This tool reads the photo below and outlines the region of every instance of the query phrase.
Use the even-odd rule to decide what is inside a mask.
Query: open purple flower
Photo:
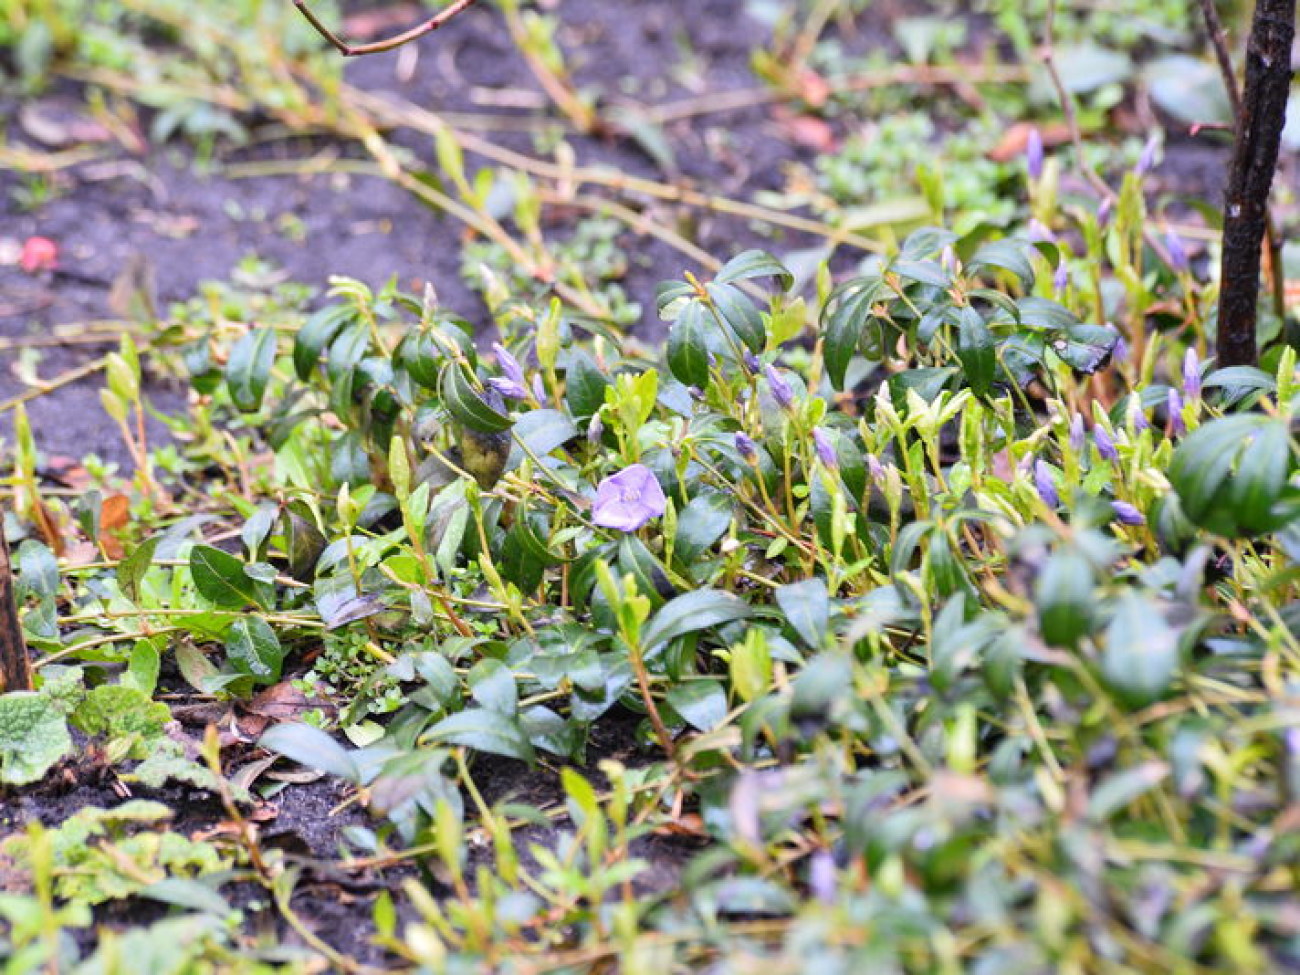
[[[593,521],[596,525],[630,533],[663,514],[666,508],[666,499],[663,491],[650,468],[641,464],[635,464],[604,479],[598,486],[593,511]]]

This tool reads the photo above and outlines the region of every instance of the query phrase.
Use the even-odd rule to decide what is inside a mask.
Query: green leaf
[[[522,414],[514,425],[513,434],[517,443],[523,445],[537,459],[543,458],[579,436],[579,431],[569,416],[559,410],[549,409],[539,409]],[[526,455],[520,446],[515,446],[507,463],[507,470],[518,466]]]
[[[1095,579],[1092,567],[1082,554],[1073,549],[1062,549],[1051,556],[1038,578],[1035,588],[1035,601],[1038,613],[1040,632],[1045,642],[1052,646],[1075,647],[1079,639],[1091,631],[1096,603]]]
[[[642,640],[647,649],[689,633],[712,628],[752,615],[752,610],[748,603],[729,592],[713,589],[702,589],[676,597],[664,605],[653,617],[643,631]]]
[[[983,397],[990,392],[994,378],[996,365],[995,341],[982,316],[967,304],[960,311],[957,354],[962,364],[966,379],[975,395]]]
[[[212,546],[197,545],[191,550],[189,564],[193,581],[198,592],[218,608],[240,609],[252,604],[260,604],[260,596],[257,585],[244,571],[244,563],[236,557]]]
[[[72,750],[72,741],[62,713],[42,695],[34,692],[15,692],[0,696],[0,782],[16,785],[26,785],[40,780],[50,768]]]
[[[346,305],[332,305],[318,311],[312,315],[296,335],[293,353],[295,371],[299,379],[305,381],[309,379],[319,363],[322,351],[352,314],[352,309]]]
[[[71,714],[71,724],[89,735],[103,735],[111,740],[135,736],[139,739],[131,757],[144,758],[148,753],[150,740],[161,737],[171,716],[166,704],[151,700],[149,696],[136,688],[124,685],[102,685],[92,689]]]
[[[612,384],[587,352],[579,349],[571,353],[566,374],[565,400],[575,420],[588,421],[605,402],[605,390]]]
[[[825,649],[829,628],[830,600],[825,580],[818,578],[811,579],[778,587],[775,591],[776,602],[790,625],[808,647],[815,650]]]
[[[305,766],[321,770],[360,785],[362,778],[355,760],[347,750],[322,730],[302,723],[284,723],[273,726],[264,733],[258,743],[259,747],[282,755]]]
[[[444,366],[439,386],[442,403],[456,420],[469,429],[482,433],[497,433],[510,429],[512,422],[511,417],[491,407],[474,388],[466,376],[463,368],[454,361]]]
[[[722,537],[731,524],[734,514],[733,500],[730,496],[718,491],[704,491],[691,500],[678,516],[674,547],[674,554],[683,564],[690,565]]]
[[[509,716],[515,715],[518,708],[518,697],[516,681],[509,667],[498,659],[484,658],[471,668],[466,678],[473,699],[485,708]]]
[[[272,627],[259,616],[249,615],[238,618],[231,626],[226,635],[225,646],[229,660],[236,669],[255,678],[260,683],[271,684],[279,679],[285,651]]]
[[[703,389],[708,386],[710,377],[708,344],[706,334],[706,310],[700,301],[690,301],[671,328],[667,344],[667,360],[673,376],[686,385]]]
[[[138,602],[140,598],[140,585],[142,580],[152,563],[153,555],[162,536],[154,535],[136,547],[119,562],[116,572],[116,576],[119,586],[124,594],[133,601]]]
[[[1006,239],[991,242],[980,247],[967,263],[967,270],[973,273],[989,268],[994,268],[1010,272],[1018,278],[1022,287],[1028,288],[1032,287],[1034,279],[1033,267],[1027,253],[1028,248],[1023,242]]]
[[[471,708],[448,716],[426,731],[424,738],[434,742],[456,744],[483,752],[499,755],[530,763],[535,760],[534,748],[515,718],[487,708]]]
[[[688,680],[670,687],[666,695],[667,703],[685,720],[698,731],[709,732],[722,723],[727,713],[727,700],[725,690],[720,682],[711,680]]]
[[[1120,599],[1116,612],[1106,631],[1106,644],[1101,661],[1101,670],[1107,684],[1128,704],[1135,707],[1144,706],[1162,697],[1172,684],[1178,670],[1180,658],[1178,631],[1169,624],[1157,604],[1134,593],[1125,593]]]
[[[848,366],[857,350],[873,308],[879,296],[882,286],[880,279],[860,279],[866,283],[862,286],[847,292],[847,296],[833,304],[833,309],[823,315],[823,354],[828,376],[836,390],[843,389]]]
[[[773,256],[761,250],[753,249],[741,253],[728,262],[716,275],[714,280],[721,285],[759,277],[775,277],[783,291],[793,287],[794,275]]]
[[[259,409],[273,368],[277,349],[277,335],[274,329],[267,327],[257,327],[244,335],[231,350],[225,374],[232,400],[239,409],[245,412],[252,412]]]
[[[232,907],[225,898],[205,882],[180,876],[171,876],[155,882],[138,891],[138,895],[169,905],[195,911],[204,912],[224,917],[231,913]]]
[[[705,286],[718,314],[746,347],[756,354],[761,353],[766,346],[767,336],[761,315],[748,296],[732,285],[714,282]]]
[[[1096,823],[1103,823],[1169,778],[1171,768],[1166,762],[1150,761],[1138,766],[1112,774],[1099,784],[1090,797],[1087,806],[1087,818]]]

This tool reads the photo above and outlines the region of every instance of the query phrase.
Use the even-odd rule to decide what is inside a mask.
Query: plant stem
[[[14,588],[14,578],[7,544],[0,524],[0,693],[33,690],[32,673],[20,622],[18,616]]]

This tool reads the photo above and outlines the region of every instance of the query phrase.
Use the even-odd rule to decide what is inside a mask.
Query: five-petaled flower
[[[650,468],[641,464],[635,464],[606,478],[598,485],[593,511],[593,522],[599,526],[630,533],[663,514],[666,507],[666,499],[663,491]]]

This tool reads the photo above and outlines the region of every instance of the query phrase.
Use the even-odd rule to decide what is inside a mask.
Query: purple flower
[[[866,464],[869,475],[873,482],[880,483],[885,477],[886,473],[883,466],[874,454],[866,454]]]
[[[604,425],[599,413],[593,415],[589,423],[586,435],[589,443],[593,445],[600,443],[604,432]]]
[[[822,849],[815,852],[810,859],[809,867],[808,886],[813,895],[823,904],[834,904],[837,896],[837,872],[833,855],[829,850]]]
[[[1028,227],[1028,237],[1031,243],[1037,243],[1041,242],[1056,243],[1056,237],[1050,228],[1036,218],[1032,218],[1029,222]]]
[[[501,343],[494,343],[492,347],[505,378],[488,379],[488,384],[497,390],[504,398],[519,400],[526,399],[528,395],[528,384],[522,368],[516,358]]]
[[[1041,133],[1037,127],[1032,127],[1029,132],[1026,145],[1026,162],[1029,178],[1036,182],[1041,178],[1044,164],[1044,147]]]
[[[1055,485],[1050,467],[1040,459],[1034,463],[1033,474],[1035,487],[1042,501],[1050,508],[1054,510],[1060,505],[1060,498]]]
[[[1114,363],[1119,364],[1127,362],[1129,358],[1130,348],[1126,340],[1120,335],[1112,347],[1111,358]]]
[[[1058,294],[1064,293],[1069,283],[1069,272],[1063,259],[1058,264],[1054,273],[1053,282],[1055,290]]]
[[[1159,146],[1159,138],[1158,134],[1153,134],[1146,143],[1135,168],[1135,173],[1139,176],[1143,176],[1154,168],[1157,153]]]
[[[752,373],[758,373],[761,369],[761,362],[757,355],[750,349],[745,349],[742,357],[745,367]]]
[[[949,244],[944,246],[940,255],[940,267],[950,276],[955,276],[959,270],[959,262],[953,247]]]
[[[547,399],[545,387],[540,373],[535,373],[532,382],[532,389],[534,397],[539,403],[545,403]]]
[[[835,469],[838,465],[838,459],[834,445],[829,434],[821,428],[814,428],[813,437],[815,449],[818,458],[825,467]]]
[[[1179,274],[1189,270],[1190,262],[1187,252],[1180,237],[1171,230],[1167,230],[1165,236],[1165,242],[1168,253],[1170,267]]]
[[[734,443],[737,451],[743,459],[748,462],[752,462],[757,459],[757,452],[755,442],[743,432],[736,432],[734,436]]]
[[[1076,454],[1083,451],[1085,444],[1085,429],[1083,416],[1077,412],[1072,415],[1069,427],[1069,443],[1071,448]]]
[[[1110,220],[1113,210],[1113,202],[1111,198],[1107,197],[1101,203],[1098,209],[1096,217],[1097,221],[1099,227],[1104,227]]]
[[[1128,526],[1139,526],[1145,524],[1145,519],[1141,512],[1132,504],[1124,501],[1112,501],[1111,506],[1117,521],[1121,524]]]
[[[1094,441],[1099,455],[1103,460],[1114,462],[1118,460],[1118,454],[1114,442],[1106,429],[1099,424],[1094,427],[1093,434]]]
[[[596,525],[626,532],[633,532],[665,512],[666,498],[653,472],[646,465],[634,464],[604,479],[598,486],[593,511],[593,521]]]
[[[1183,416],[1183,398],[1176,388],[1171,387],[1167,394],[1167,409],[1169,420],[1169,431],[1171,436],[1180,436],[1186,433],[1186,426]]]
[[[1131,411],[1131,419],[1134,432],[1138,433],[1149,428],[1151,424],[1142,408],[1136,408]]]
[[[793,406],[794,398],[794,393],[790,384],[773,365],[768,365],[765,369],[765,373],[773,397],[780,408],[788,410]]]
[[[1188,347],[1183,362],[1183,395],[1189,400],[1200,398],[1202,391],[1202,377],[1200,367],[1200,360],[1194,347]]]

